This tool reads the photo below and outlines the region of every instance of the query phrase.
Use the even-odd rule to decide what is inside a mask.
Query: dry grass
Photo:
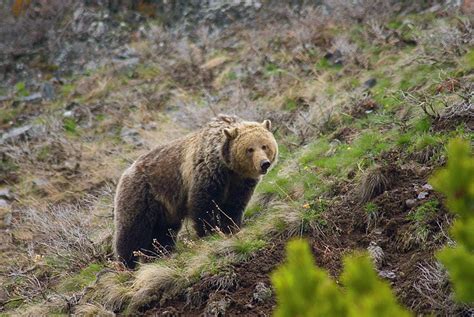
[[[361,203],[367,202],[389,189],[393,181],[393,177],[390,172],[386,167],[375,166],[367,171],[362,178],[361,184],[359,186],[359,198]]]

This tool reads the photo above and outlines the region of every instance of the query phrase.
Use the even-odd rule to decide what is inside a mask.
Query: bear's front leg
[[[198,236],[201,237],[212,233],[218,230],[220,221],[222,217],[219,210],[219,204],[222,200],[224,189],[224,185],[216,182],[202,181],[195,184],[190,192],[188,203],[189,214],[194,223],[194,227]]]
[[[231,182],[225,201],[221,207],[222,220],[220,223],[220,230],[225,233],[236,233],[241,229],[243,214],[247,205],[250,200],[258,181],[251,179],[236,179]]]

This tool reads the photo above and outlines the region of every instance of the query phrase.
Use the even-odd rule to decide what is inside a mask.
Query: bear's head
[[[226,144],[224,156],[229,167],[235,172],[244,177],[249,178],[257,179],[262,175],[267,173],[268,171],[276,162],[278,154],[278,147],[275,139],[271,131],[271,122],[266,119],[263,123],[251,122],[242,122],[236,127],[224,129],[223,131],[226,138]]]

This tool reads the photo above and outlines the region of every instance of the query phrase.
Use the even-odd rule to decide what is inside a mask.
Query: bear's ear
[[[232,140],[236,138],[238,134],[238,132],[237,128],[233,128],[229,129],[224,129],[223,132],[226,137],[228,140]]]
[[[264,120],[262,124],[267,130],[271,131],[271,121],[269,120]]]

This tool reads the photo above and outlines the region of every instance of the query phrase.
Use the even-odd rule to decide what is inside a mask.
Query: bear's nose
[[[262,160],[260,163],[261,169],[263,173],[266,173],[271,164],[269,160]]]

